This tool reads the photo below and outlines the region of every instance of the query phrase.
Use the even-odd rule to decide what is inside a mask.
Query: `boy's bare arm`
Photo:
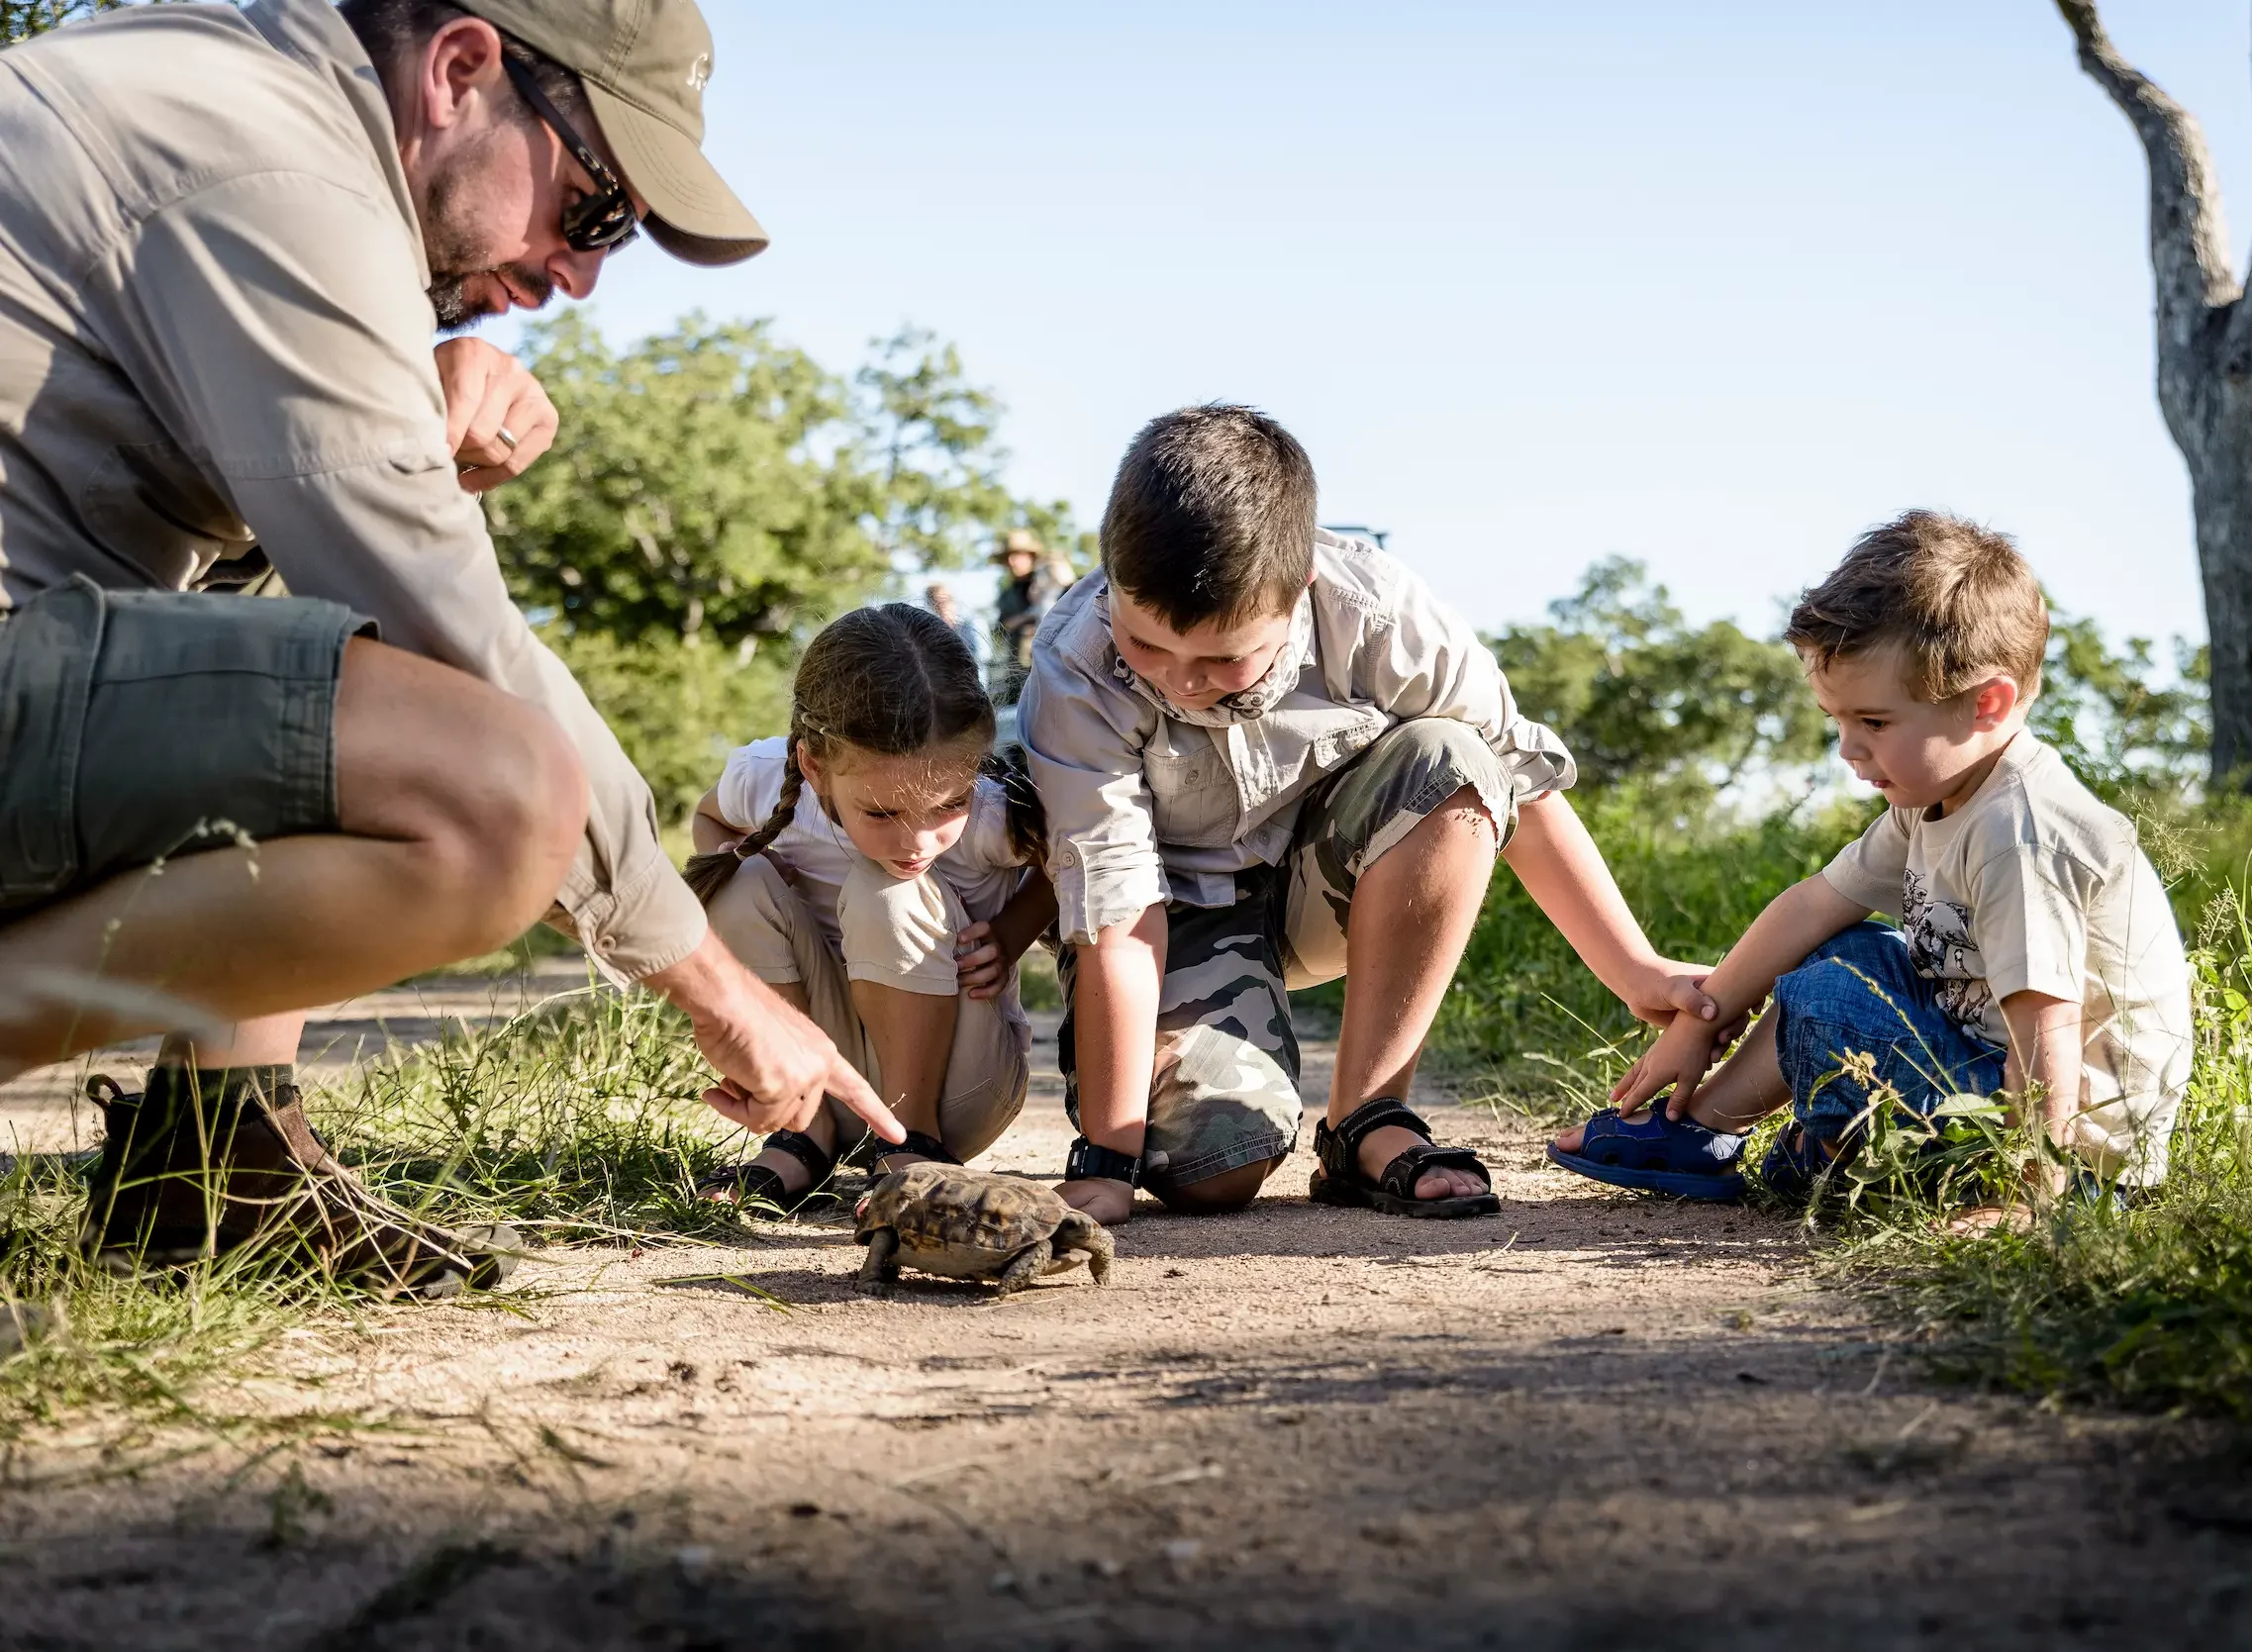
[[[1097,1145],[1136,1156],[1143,1150],[1149,1092],[1155,1057],[1155,1032],[1168,931],[1164,906],[1152,905],[1133,920],[1100,930],[1092,943],[1079,945],[1075,965],[1074,1007],[1078,1103],[1082,1132]],[[1121,1183],[1094,1180],[1064,1183],[1060,1191],[1067,1202],[1108,1223],[1126,1219],[1131,1208],[1131,1191]]]
[[[2024,1099],[2030,1086],[2039,1085],[2038,1114],[2049,1140],[2061,1148],[2069,1148],[2071,1120],[2079,1109],[2083,1047],[2081,1003],[2031,991],[2022,991],[2004,998],[2001,1007],[2010,1034],[2010,1047],[2006,1061],[2005,1088],[2011,1099],[2012,1123],[2025,1121]],[[2052,1192],[2060,1191],[2067,1170],[2061,1163],[2031,1168],[2037,1180]]]
[[[1768,996],[1780,974],[1798,966],[1812,950],[1870,915],[1868,910],[1842,896],[1818,871],[1781,894],[1764,909],[1703,984],[1718,1013],[1711,1023],[1690,1016],[1677,1016],[1612,1093],[1621,1113],[1631,1113],[1671,1086],[1668,1117],[1679,1118],[1687,1110],[1710,1065],[1718,1030],[1757,1008]]]
[[[1715,1019],[1711,1000],[1695,983],[1704,968],[1661,958],[1651,946],[1621,895],[1600,851],[1563,793],[1551,793],[1519,807],[1518,828],[1502,854],[1533,899],[1600,980],[1644,1020],[1664,1026],[1685,1010],[1708,1021]]]

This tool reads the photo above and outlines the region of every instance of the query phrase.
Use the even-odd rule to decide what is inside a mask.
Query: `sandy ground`
[[[251,1463],[225,1451],[87,1485],[41,1480],[85,1458],[60,1447],[0,1466],[0,1648],[1551,1647],[2252,1646],[2252,1506],[2241,1467],[2189,1452],[2181,1432],[1929,1387],[1851,1299],[1819,1286],[1794,1230],[1756,1214],[1630,1201],[1543,1167],[1531,1130],[1423,1093],[1443,1137],[1477,1144],[1496,1166],[1505,1214],[1476,1223],[1410,1223],[1305,1204],[1311,1134],[1250,1213],[1227,1218],[1171,1218],[1150,1205],[1122,1230],[1112,1286],[1067,1274],[1005,1304],[940,1281],[866,1300],[850,1284],[860,1254],[843,1225],[766,1224],[734,1246],[548,1253],[513,1280],[511,1307],[374,1312],[357,1330],[291,1337],[267,1403],[386,1419]],[[990,1164],[1052,1177],[1068,1141],[1047,1018],[1034,1096]],[[70,1075],[45,1075],[0,1092],[0,1131],[60,1146]],[[394,998],[338,1011],[328,1027],[404,1026],[411,1007]],[[490,987],[421,995],[472,1015]],[[1324,1093],[1328,1049],[1311,1046],[1307,1093]]]

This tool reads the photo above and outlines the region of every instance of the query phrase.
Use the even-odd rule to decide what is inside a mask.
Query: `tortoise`
[[[1115,1250],[1109,1231],[1042,1184],[934,1162],[921,1162],[881,1178],[856,1208],[856,1239],[869,1250],[858,1275],[862,1289],[875,1289],[896,1279],[901,1262],[941,1277],[993,1281],[1004,1298],[1043,1275],[1072,1269],[1084,1251],[1095,1284],[1107,1284]]]

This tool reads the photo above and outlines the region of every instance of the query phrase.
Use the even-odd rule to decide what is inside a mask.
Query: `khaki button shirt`
[[[383,91],[353,35],[324,0],[259,0],[244,12],[224,4],[137,7],[0,51],[0,154],[14,186],[0,191],[0,612],[81,573],[110,588],[187,589],[261,549],[295,594],[336,600],[376,621],[386,641],[468,672],[537,704],[557,719],[580,752],[592,793],[587,836],[557,900],[592,952],[633,979],[679,961],[703,938],[705,916],[660,849],[651,797],[609,729],[510,601],[477,503],[457,485],[435,363],[425,251]]]
[[[1040,629],[1019,710],[1019,729],[1050,826],[1050,867],[1063,938],[1076,943],[1168,900],[1212,908],[1233,903],[1236,871],[1284,859],[1303,799],[1401,721],[1449,718],[1475,727],[1505,763],[1519,804],[1572,785],[1572,759],[1555,732],[1518,715],[1496,659],[1465,620],[1437,600],[1418,574],[1365,543],[1322,533],[1316,538],[1312,652],[1296,689],[1260,718],[1210,729],[1168,717],[1132,685],[1111,641],[1105,576],[1083,578],[1065,593]]]

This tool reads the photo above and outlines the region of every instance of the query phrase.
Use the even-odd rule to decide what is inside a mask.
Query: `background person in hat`
[[[143,1097],[114,1097],[84,1232],[89,1256],[117,1269],[245,1245],[285,1244],[387,1294],[441,1294],[503,1270],[507,1234],[442,1232],[374,1203],[307,1130],[291,1080],[301,1011],[501,944],[543,914],[572,928],[605,970],[672,997],[722,1077],[713,1105],[756,1128],[803,1124],[830,1092],[895,1137],[888,1114],[824,1035],[733,961],[658,845],[651,796],[586,699],[510,603],[473,493],[522,471],[553,434],[548,399],[511,357],[467,340],[432,349],[432,330],[592,292],[606,256],[640,231],[687,261],[725,265],[760,250],[766,235],[699,152],[712,39],[692,0],[257,1],[250,6],[137,7],[0,54],[0,155],[39,187],[0,195],[0,1077],[124,1037],[174,1028]],[[269,561],[294,595],[266,602],[198,592]]]
[[[1032,640],[1051,596],[1042,589],[1041,568],[1046,552],[1037,536],[1026,529],[1011,530],[990,557],[1005,570],[998,593],[994,629],[998,672],[992,695],[999,705],[1015,704],[1030,666]]]

